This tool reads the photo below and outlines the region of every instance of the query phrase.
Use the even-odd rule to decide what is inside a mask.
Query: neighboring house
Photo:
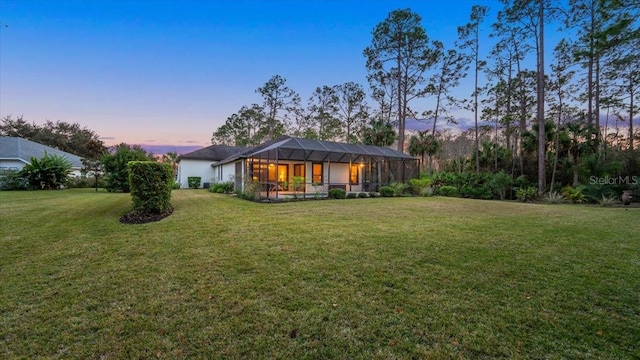
[[[321,195],[325,196],[331,188],[341,188],[349,192],[378,191],[380,186],[396,182],[406,182],[411,178],[419,175],[418,159],[390,148],[385,147],[295,138],[284,136],[255,147],[242,149],[227,157],[211,164],[213,182],[233,180],[235,189],[245,192],[247,184],[252,183],[257,184],[261,197],[273,198],[288,197],[294,194],[298,196]],[[292,182],[294,176],[303,181],[295,190]]]
[[[212,163],[224,159],[247,148],[240,147],[220,145],[213,145],[186,154],[180,155],[177,160],[178,167],[177,180],[180,184],[181,188],[188,188],[188,177],[201,177],[200,188],[206,183],[214,182],[214,172],[211,166]]]
[[[80,176],[83,165],[81,157],[41,144],[25,139],[17,137],[4,137],[0,136],[0,169],[20,170],[26,165],[30,163],[32,157],[38,159],[42,158],[45,154],[53,154],[64,157],[71,163],[72,167],[71,176]]]

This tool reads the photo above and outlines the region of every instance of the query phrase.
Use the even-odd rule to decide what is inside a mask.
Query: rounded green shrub
[[[451,197],[455,197],[459,196],[459,194],[458,190],[455,186],[445,185],[439,188],[437,193],[441,196]]]
[[[358,194],[354,192],[351,192],[346,195],[346,198],[353,199],[357,198],[357,196]]]
[[[345,199],[346,197],[346,191],[343,189],[330,189],[328,193],[328,197],[334,199]]]
[[[395,189],[390,186],[382,186],[380,189],[380,195],[383,197],[394,197],[396,192]]]
[[[360,198],[367,198],[370,196],[365,192],[361,192],[356,195]]]

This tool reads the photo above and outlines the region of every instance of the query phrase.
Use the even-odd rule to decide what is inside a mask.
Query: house
[[[209,183],[213,182],[214,174],[211,164],[226,158],[241,151],[246,149],[246,147],[240,147],[220,145],[214,145],[181,155],[177,158],[178,169],[177,176],[177,180],[180,184],[180,188],[188,188],[188,177],[200,177],[201,181],[200,188],[205,183]]]
[[[0,136],[0,170],[20,170],[26,165],[30,164],[31,158],[41,158],[46,154],[54,154],[66,158],[72,165],[71,176],[80,176],[83,166],[81,157],[41,144],[23,138],[15,137],[8,137]]]
[[[245,148],[225,158],[211,164],[213,182],[233,180],[235,189],[248,192],[248,186],[257,186],[260,197],[272,198],[276,199],[291,196],[307,196],[326,195],[330,189],[341,188],[348,192],[361,192],[378,191],[380,186],[396,182],[406,182],[411,178],[419,175],[418,159],[393,149],[385,147],[296,138],[284,136],[255,147]]]

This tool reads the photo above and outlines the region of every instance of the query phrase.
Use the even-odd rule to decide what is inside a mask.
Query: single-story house
[[[199,187],[202,187],[204,183],[209,183],[213,182],[214,174],[211,164],[226,158],[247,148],[245,147],[240,147],[220,145],[214,145],[181,155],[177,158],[178,169],[177,176],[177,180],[180,184],[180,188],[188,188],[188,177],[201,177],[201,182]]]
[[[80,176],[83,166],[81,157],[38,143],[19,137],[10,137],[0,136],[0,170],[20,170],[26,165],[30,163],[32,157],[38,159],[42,158],[45,154],[56,155],[67,158],[72,166],[71,176]]]
[[[325,196],[331,188],[340,188],[350,192],[363,192],[378,191],[381,186],[396,182],[406,182],[411,178],[419,175],[418,159],[393,149],[379,146],[341,143],[284,136],[253,147],[244,148],[227,157],[214,162],[209,161],[212,172],[211,182],[233,181],[236,190],[248,191],[248,186],[257,186],[260,197],[275,198],[295,196]]]

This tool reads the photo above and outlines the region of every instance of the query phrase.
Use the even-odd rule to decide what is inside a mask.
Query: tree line
[[[394,10],[373,29],[371,44],[362,51],[366,61],[368,88],[356,83],[318,86],[306,102],[277,74],[256,90],[262,97],[262,103],[244,106],[213,133],[212,144],[254,145],[283,134],[308,138],[382,145],[396,144],[397,149],[420,157],[425,171],[486,172],[505,172],[514,178],[524,176],[537,186],[540,193],[562,185],[578,185],[593,176],[635,174],[639,172],[638,132],[634,127],[640,93],[640,60],[636,50],[640,44],[639,3],[616,0],[502,0],[493,23],[488,26],[489,7],[472,5],[468,23],[458,26],[458,38],[453,45],[430,39],[419,15],[410,9]],[[473,114],[473,128],[455,132],[457,120],[451,113],[462,108]],[[561,31],[565,36],[553,46],[552,54],[545,54],[545,31]],[[407,120],[424,121],[426,130],[407,133]],[[463,78],[474,85],[465,96],[458,96]]]

